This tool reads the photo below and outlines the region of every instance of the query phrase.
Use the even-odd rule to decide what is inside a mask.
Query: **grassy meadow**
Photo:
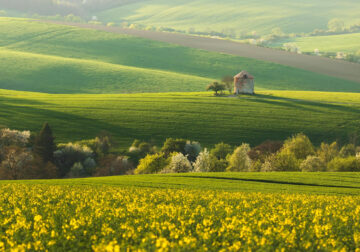
[[[197,173],[167,174],[135,175],[90,178],[47,180],[0,181],[0,186],[11,183],[14,184],[61,186],[87,186],[91,187],[108,186],[126,188],[146,188],[169,189],[196,190],[225,191],[229,192],[266,193],[291,193],[331,195],[360,195],[360,189],[359,185],[360,179],[360,174],[352,172],[344,172],[340,173],[336,172],[315,172],[311,173],[305,172],[274,172],[270,173],[238,172],[233,173],[229,172],[220,173]]]
[[[288,39],[280,41],[269,46],[282,47],[284,43],[295,43],[299,47],[302,52],[311,52],[313,53],[315,49],[319,49],[320,53],[335,53],[339,52],[350,53],[355,53],[360,51],[360,33],[354,33],[350,34],[332,35],[324,36],[300,37],[293,39]]]
[[[256,85],[258,89],[327,91],[360,92],[360,87],[358,83],[339,79],[303,70],[268,62],[218,53],[210,52],[123,35],[59,25],[35,22],[27,19],[0,18],[0,88],[13,90],[43,92],[48,93],[128,93],[151,92],[178,92],[203,91],[208,83],[221,78],[225,75],[233,75],[241,70],[245,69],[256,76]]]
[[[359,21],[358,11],[360,7],[359,2],[354,0],[346,0],[342,1],[330,0],[332,1],[322,0],[312,1],[308,0],[291,2],[282,0],[269,1],[259,0],[254,1],[234,0],[223,0],[221,3],[215,0],[175,0],[170,2],[163,0],[154,0],[145,4],[141,1],[93,14],[98,16],[101,21],[108,22],[123,22],[136,23],[158,27],[167,27],[187,31],[190,29],[195,29],[195,31],[206,32],[215,31],[220,32],[247,33],[255,31],[259,34],[269,34],[274,27],[280,27],[285,33],[293,33],[310,32],[316,29],[326,29],[329,20],[333,18],[340,18],[345,21],[347,26]]]
[[[216,97],[211,93],[165,93],[143,94],[98,94],[94,95],[78,94],[59,95],[1,90],[0,95],[0,126],[11,128],[38,131],[44,121],[49,121],[59,142],[79,140],[94,137],[102,130],[106,130],[112,134],[120,146],[124,148],[128,147],[134,139],[148,140],[160,144],[168,137],[175,137],[196,140],[207,146],[215,144],[222,141],[236,145],[246,142],[254,145],[268,139],[275,140],[285,139],[295,133],[302,132],[306,134],[316,143],[333,140],[347,140],[350,133],[359,132],[360,95],[355,93],[306,92],[286,91],[263,91],[254,96],[228,97]]]

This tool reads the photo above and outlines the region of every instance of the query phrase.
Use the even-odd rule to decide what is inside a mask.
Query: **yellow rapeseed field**
[[[151,251],[155,250],[162,251],[219,251],[258,250],[267,251],[280,250],[360,251],[360,196],[332,196],[299,194],[255,193],[141,188],[102,186],[89,186],[10,184],[1,184],[0,189],[0,250],[26,251],[31,250],[66,251],[76,250],[115,251]]]

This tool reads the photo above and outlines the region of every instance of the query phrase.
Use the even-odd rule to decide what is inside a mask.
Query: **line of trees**
[[[249,144],[244,143],[239,146],[234,146],[224,143],[218,143],[211,149],[203,148],[199,142],[182,139],[168,138],[161,148],[150,142],[135,140],[127,151],[120,152],[112,152],[114,143],[110,135],[106,133],[102,133],[94,139],[55,145],[55,139],[49,124],[45,123],[40,132],[36,135],[29,132],[6,129],[0,130],[0,179],[38,179],[63,178],[133,174],[174,173],[199,172],[258,172],[291,171],[318,172],[330,171],[335,172],[345,172],[360,171],[360,147],[353,143],[340,146],[337,142],[329,143],[323,143],[316,148],[307,136],[301,133],[293,136],[283,141],[266,141],[259,145],[251,148]]]
[[[252,149],[249,144],[244,143],[236,147],[223,143],[216,144],[212,149],[202,149],[199,143],[189,141],[182,139],[167,139],[160,151],[148,155],[144,158],[140,160],[139,164],[135,170],[135,174],[154,173],[200,172],[258,172],[291,171],[318,172],[330,171],[335,172],[356,171],[360,171],[360,148],[353,144],[347,144],[341,147],[336,141],[330,144],[326,143],[322,143],[319,147],[315,147],[307,136],[303,134],[296,134],[283,142],[279,141],[266,141]]]
[[[133,169],[126,157],[115,155],[110,153],[110,149],[112,145],[111,137],[105,133],[100,134],[94,139],[72,143],[60,144],[55,144],[55,139],[48,123],[45,123],[39,134],[33,134],[29,131],[20,131],[8,129],[4,129],[0,130],[0,179],[38,179],[61,178],[77,177],[100,176],[125,174],[129,170]]]

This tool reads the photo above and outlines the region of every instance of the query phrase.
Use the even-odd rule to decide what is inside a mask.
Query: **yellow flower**
[[[41,221],[42,217],[41,215],[37,215],[34,217],[34,221],[37,222]]]

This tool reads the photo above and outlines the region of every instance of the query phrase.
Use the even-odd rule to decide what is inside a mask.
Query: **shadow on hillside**
[[[174,177],[190,178],[203,179],[207,179],[224,180],[239,181],[250,182],[265,183],[272,184],[293,185],[303,186],[320,187],[339,188],[356,189],[360,189],[360,187],[351,186],[337,185],[316,184],[312,183],[292,182],[284,181],[268,180],[262,179],[258,179],[238,178],[225,177],[209,176],[182,176],[174,175],[170,177]]]
[[[347,106],[329,103],[324,101],[325,102],[307,100],[301,99],[294,99],[275,96],[271,95],[257,94],[252,97],[257,98],[255,99],[248,99],[248,101],[253,101],[266,103],[281,106],[297,108],[301,108],[303,110],[310,110],[321,112],[320,110],[313,109],[302,107],[305,106],[310,106],[321,109],[331,109],[340,111],[344,112],[360,114],[360,108],[355,108],[351,106]],[[298,106],[301,105],[303,106]]]
[[[0,96],[0,124],[3,126],[18,129],[29,130],[38,132],[44,122],[49,122],[56,136],[57,134],[61,140],[80,140],[95,137],[100,131],[107,131],[115,135],[122,136],[126,136],[133,139],[140,133],[129,128],[122,127],[118,125],[113,125],[105,121],[60,111],[55,111],[58,109],[66,110],[66,107],[62,107],[57,105],[45,102],[13,97],[9,98]]]

